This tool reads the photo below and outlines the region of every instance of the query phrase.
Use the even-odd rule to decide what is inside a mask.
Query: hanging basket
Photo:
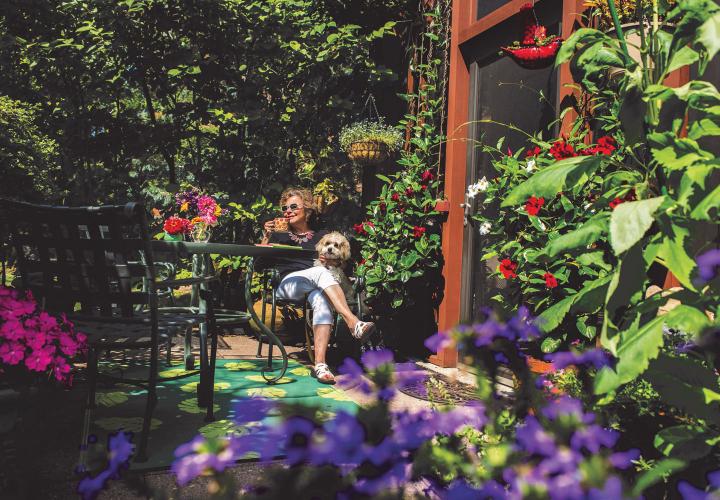
[[[381,163],[389,158],[390,152],[388,145],[386,143],[377,141],[359,141],[351,144],[347,153],[350,159],[357,163],[365,165],[373,165]]]
[[[510,56],[517,64],[527,69],[540,69],[551,65],[554,61],[557,53],[562,43],[562,38],[557,38],[550,43],[542,46],[534,45],[527,45],[516,47],[500,47],[505,54]]]

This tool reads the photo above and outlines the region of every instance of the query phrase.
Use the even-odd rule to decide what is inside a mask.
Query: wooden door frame
[[[464,211],[463,206],[467,183],[468,147],[467,143],[468,121],[470,106],[470,62],[465,60],[461,50],[463,45],[481,35],[486,31],[516,14],[527,0],[512,0],[481,19],[475,20],[477,0],[453,0],[452,5],[447,132],[448,136],[445,163],[445,195],[449,208],[448,217],[442,228],[442,250],[445,261],[443,272],[445,280],[444,299],[439,308],[438,326],[440,331],[449,330],[461,321],[461,309],[463,293],[463,257],[465,242]],[[565,39],[570,35],[583,10],[583,0],[562,0],[562,35]],[[456,367],[459,355],[455,348],[446,348],[429,358],[432,363],[442,367]],[[566,86],[573,81],[566,63],[560,69],[558,77],[559,102],[573,91]],[[576,116],[568,112],[560,130],[565,130]]]

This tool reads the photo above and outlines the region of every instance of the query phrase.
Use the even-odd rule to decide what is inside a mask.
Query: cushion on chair
[[[281,306],[279,305],[277,309],[275,327],[276,332],[282,330],[291,333],[303,331],[303,310],[302,306],[286,305]],[[264,323],[267,328],[270,328],[272,307],[271,303],[265,303],[265,319]],[[258,317],[262,319],[262,301],[258,301],[254,303],[253,308]],[[255,323],[255,321],[251,319],[249,324],[254,332],[259,333],[259,329]]]

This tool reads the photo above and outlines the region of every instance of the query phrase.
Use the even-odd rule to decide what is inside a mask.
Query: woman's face
[[[306,213],[303,201],[300,196],[289,196],[282,205],[283,215],[284,217],[288,218],[289,224],[294,225],[306,221]]]

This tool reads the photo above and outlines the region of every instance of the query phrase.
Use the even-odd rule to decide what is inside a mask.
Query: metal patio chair
[[[144,206],[135,202],[120,206],[78,207],[74,208],[37,205],[0,199],[0,211],[8,227],[11,243],[15,250],[21,287],[32,292],[39,304],[49,312],[66,314],[79,331],[88,335],[88,357],[87,372],[89,387],[84,419],[81,451],[86,446],[98,378],[141,386],[148,390],[141,434],[135,460],[139,462],[147,460],[147,446],[153,410],[157,402],[156,387],[159,382],[200,374],[198,389],[198,405],[207,407],[206,420],[213,421],[212,374],[208,371],[214,367],[217,347],[212,302],[208,299],[206,314],[158,312],[159,290],[186,285],[200,285],[203,294],[208,294],[212,277],[159,281],[157,275]],[[162,378],[158,376],[159,342],[176,330],[182,330],[205,322],[208,328],[201,328],[200,348],[201,368],[173,377]],[[104,351],[141,350],[149,350],[148,377],[141,379],[120,378],[98,373],[98,357]],[[208,357],[208,333],[213,339]],[[84,450],[81,454],[81,467],[86,459]]]

